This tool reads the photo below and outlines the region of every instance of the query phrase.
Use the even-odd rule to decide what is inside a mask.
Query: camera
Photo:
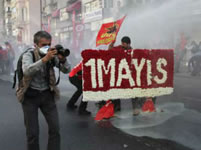
[[[68,57],[70,54],[70,50],[68,49],[64,49],[62,45],[59,44],[55,46],[56,51],[57,49],[57,54],[59,54],[65,57]]]

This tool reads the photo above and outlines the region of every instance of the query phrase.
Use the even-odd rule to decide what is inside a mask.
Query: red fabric
[[[142,108],[142,111],[145,112],[155,112],[155,107],[153,102],[151,98],[150,98],[148,99],[147,99]]]
[[[8,58],[8,54],[7,50],[0,50],[0,58],[3,60],[7,60]]]
[[[125,50],[122,46],[123,45],[118,45],[120,46],[115,46],[111,49],[115,49],[113,50],[117,49],[118,51],[118,49]]]
[[[103,119],[108,119],[114,116],[114,105],[109,99],[106,104],[97,112],[95,119],[97,121],[99,121]]]
[[[96,42],[96,46],[103,45],[107,45],[112,42],[116,40],[117,35],[124,20],[126,16],[124,16],[124,17],[114,22],[103,24],[102,25],[97,37]]]
[[[81,61],[78,65],[73,68],[69,74],[69,77],[71,77],[75,76],[78,72],[82,70],[82,63]]]

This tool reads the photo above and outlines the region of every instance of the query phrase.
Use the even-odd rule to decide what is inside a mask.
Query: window
[[[64,9],[60,9],[60,21],[63,21],[69,19],[69,14],[66,12],[66,8],[62,8]]]
[[[117,3],[117,7],[120,8],[121,6],[121,1],[118,1]]]
[[[66,42],[66,40],[70,37],[69,32],[62,32],[64,33],[60,33],[60,42]]]
[[[11,11],[11,8],[9,7],[7,7],[6,11],[9,12]]]
[[[86,13],[91,12],[91,8],[90,3],[86,3],[88,4],[85,4],[85,11]]]
[[[99,7],[99,1],[93,1],[95,2],[91,2],[91,10],[94,11],[92,10],[97,10]]]
[[[113,0],[104,0],[104,8],[113,8]]]
[[[22,8],[22,21],[26,21],[27,19],[27,9],[26,8]]]
[[[85,13],[88,13],[96,10],[100,8],[100,4],[98,0],[94,1],[91,2],[87,3],[86,2],[84,9],[85,9]]]
[[[51,22],[51,28],[55,29],[57,24],[57,23],[56,19],[52,19]]]

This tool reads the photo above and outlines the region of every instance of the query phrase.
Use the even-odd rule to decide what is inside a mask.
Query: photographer
[[[17,91],[17,96],[22,104],[24,115],[24,119],[26,128],[27,142],[28,150],[39,150],[39,130],[38,113],[38,109],[40,109],[46,120],[48,125],[49,133],[48,143],[47,150],[60,150],[60,141],[59,124],[57,108],[55,103],[55,99],[59,97],[59,91],[56,85],[56,80],[54,71],[53,67],[55,66],[59,68],[63,73],[70,73],[70,66],[65,56],[64,56],[55,48],[50,48],[52,39],[50,34],[44,31],[38,31],[34,36],[34,40],[35,48],[24,53],[23,56],[22,62],[23,78],[19,87]]]

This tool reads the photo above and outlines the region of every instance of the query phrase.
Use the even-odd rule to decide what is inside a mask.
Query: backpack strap
[[[60,76],[61,68],[60,70],[61,62],[59,62],[59,75],[58,79],[56,83],[56,87],[59,83],[60,81]]]
[[[16,85],[17,72],[17,70],[15,70],[13,80],[13,84],[12,88],[14,89]]]
[[[16,69],[14,73],[13,81],[13,85],[12,88],[14,89],[16,85],[17,81],[17,76],[18,70]],[[30,51],[33,57],[33,62],[35,62],[35,56],[34,51],[31,51],[33,48],[28,48],[25,52],[24,51],[20,57],[24,57],[23,56],[24,54],[30,50]],[[21,59],[22,59],[23,58],[21,58]]]
[[[33,62],[34,64],[36,60],[35,56],[34,51],[30,51],[33,57]]]

